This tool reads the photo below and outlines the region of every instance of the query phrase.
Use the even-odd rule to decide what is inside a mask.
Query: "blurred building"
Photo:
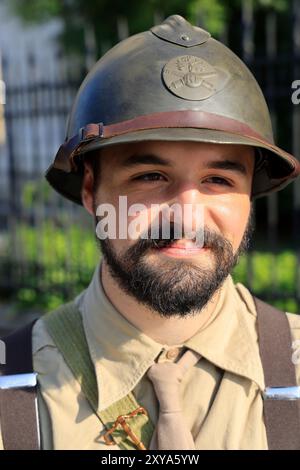
[[[13,15],[7,5],[0,2],[0,58],[2,63],[0,65],[0,201],[4,201],[2,195],[7,193],[7,180],[6,176],[9,172],[9,164],[8,157],[10,153],[8,147],[10,143],[7,138],[5,142],[5,124],[3,118],[4,109],[3,100],[4,85],[1,80],[4,80],[7,91],[28,87],[32,80],[41,80],[49,77],[49,69],[55,62],[58,52],[57,38],[62,28],[61,21],[51,21],[41,25],[24,25],[20,19]],[[29,120],[19,114],[10,130],[15,154],[23,154],[22,162],[23,170],[30,166],[31,160],[30,156],[34,154],[34,141],[30,132]],[[6,106],[19,111],[21,104],[17,102],[17,94],[14,94],[15,100],[13,104],[8,99],[13,95],[6,94]],[[38,63],[38,67],[34,67],[34,62]],[[0,208],[0,223],[1,221],[1,206]]]

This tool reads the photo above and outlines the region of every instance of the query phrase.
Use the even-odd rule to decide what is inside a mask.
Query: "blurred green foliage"
[[[103,44],[111,46],[119,40],[118,33],[118,19],[127,18],[130,35],[149,29],[155,22],[174,14],[179,14],[196,24],[206,27],[214,35],[218,37],[223,33],[225,22],[230,22],[234,12],[242,8],[243,0],[129,0],[96,0],[92,1],[78,0],[5,0],[11,9],[27,23],[38,23],[47,21],[52,18],[60,18],[64,26],[61,38],[67,52],[74,52],[84,54],[84,46],[86,30],[91,29],[94,33],[98,49],[97,56],[103,54]],[[266,9],[273,9],[279,11],[284,11],[291,7],[291,0],[252,0],[255,11],[262,11]]]
[[[7,249],[0,253],[0,270],[1,276],[11,276],[13,288],[12,299],[15,303],[18,310],[23,311],[30,309],[37,310],[48,310],[54,308],[70,297],[81,291],[88,285],[97,261],[100,257],[100,253],[92,236],[92,231],[75,224],[68,226],[59,227],[52,220],[43,222],[39,227],[32,227],[25,224],[18,224],[16,235],[19,249],[17,254],[9,248],[9,237],[7,241]],[[10,298],[6,292],[3,297]]]
[[[247,263],[251,263],[252,277],[253,281],[251,291],[258,296],[266,296],[271,304],[283,309],[292,313],[300,313],[299,307],[293,296],[295,289],[298,269],[297,258],[294,252],[286,250],[277,254],[267,252],[262,252],[254,251],[251,258],[247,255],[241,258],[239,263],[236,267],[233,274],[234,281],[243,283],[248,288]],[[273,291],[285,293],[286,299],[272,300]]]

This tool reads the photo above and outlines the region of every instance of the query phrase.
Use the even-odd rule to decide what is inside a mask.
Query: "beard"
[[[164,318],[177,317],[184,318],[195,315],[203,309],[223,283],[236,265],[240,256],[248,250],[254,228],[252,206],[248,223],[238,250],[234,253],[231,243],[219,233],[205,227],[203,231],[204,248],[209,248],[211,262],[209,266],[201,266],[201,261],[186,259],[170,258],[156,254],[156,259],[149,261],[149,254],[153,255],[157,249],[170,246],[174,240],[174,226],[170,226],[170,235],[169,239],[157,238],[150,238],[150,232],[148,238],[140,238],[122,254],[117,254],[111,241],[107,238],[103,240],[96,238],[108,267],[110,273],[122,290],[144,306],[157,313]],[[99,220],[95,216],[95,223]]]

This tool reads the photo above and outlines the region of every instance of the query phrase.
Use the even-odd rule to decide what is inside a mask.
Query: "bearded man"
[[[63,196],[84,206],[95,222],[95,235],[102,254],[89,286],[73,300],[43,317],[28,329],[22,352],[24,361],[9,354],[0,396],[2,440],[5,448],[130,450],[266,449],[300,449],[299,399],[300,369],[296,347],[300,338],[300,320],[298,316],[281,312],[253,297],[245,285],[234,284],[231,274],[241,254],[247,249],[253,229],[252,208],[254,198],[279,190],[297,177],[300,169],[298,160],[274,144],[269,112],[261,90],[251,73],[235,54],[205,31],[174,15],[150,30],[129,38],[114,47],[97,62],[80,87],[69,118],[66,140],[46,174],[47,181]],[[167,206],[187,209],[190,223],[179,222],[173,209],[168,212],[169,233],[163,233],[163,209]],[[102,221],[112,207],[116,215],[105,220],[116,225],[107,231]],[[125,215],[121,197],[125,198],[128,210]],[[137,229],[134,234],[127,229],[134,225]],[[154,215],[152,206],[160,208]],[[35,395],[39,406],[33,406]]]

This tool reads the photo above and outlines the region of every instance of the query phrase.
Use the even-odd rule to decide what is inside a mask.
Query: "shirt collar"
[[[101,262],[96,268],[90,284],[77,300],[81,306],[84,327],[91,357],[95,367],[98,389],[99,402],[98,407],[100,411],[106,408],[132,391],[163,349],[170,349],[170,346],[158,343],[131,324],[113,305],[107,297],[102,286],[100,273]],[[182,345],[195,351],[220,368],[245,377],[255,382],[263,391],[264,387],[263,372],[259,354],[255,324],[255,312],[249,312],[249,308],[241,298],[231,277],[227,277],[220,290],[220,295],[214,312],[208,323],[199,331]]]
[[[185,342],[185,346],[196,351],[219,368],[247,378],[255,382],[262,392],[265,388],[264,375],[259,350],[256,319],[257,317],[255,306],[250,293],[243,285],[239,284],[235,285],[231,276],[228,276],[221,289],[221,294],[216,308],[219,312],[214,317],[210,324],[199,331],[192,337]]]
[[[113,305],[107,297],[102,286],[100,272],[101,263],[99,263],[95,270],[91,283],[86,290],[82,299],[82,304],[83,323],[91,357],[95,367],[98,389],[99,402],[98,406],[99,412],[129,393],[137,384],[160,352],[163,346],[155,341],[132,325]]]

